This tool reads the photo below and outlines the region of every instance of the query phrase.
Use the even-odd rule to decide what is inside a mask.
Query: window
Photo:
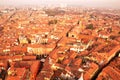
[[[74,37],[74,35],[71,36]]]

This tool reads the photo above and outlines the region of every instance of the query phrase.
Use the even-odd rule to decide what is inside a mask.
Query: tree
[[[57,24],[57,20],[50,20],[48,23],[48,25],[55,24]]]
[[[88,24],[86,27],[86,29],[94,29],[93,24]]]

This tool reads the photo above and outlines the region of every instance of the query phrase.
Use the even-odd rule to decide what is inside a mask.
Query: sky
[[[11,5],[15,5],[13,6],[18,5],[22,5],[20,6],[27,5],[43,5],[47,4],[47,5],[52,4],[56,5],[54,4],[60,4],[75,5],[79,5],[85,7],[83,6],[92,7],[100,7],[104,8],[102,7],[107,8],[119,8],[120,10],[120,0],[0,0],[0,5],[6,5],[4,6]]]

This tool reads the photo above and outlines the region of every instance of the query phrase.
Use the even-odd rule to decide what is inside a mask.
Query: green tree
[[[86,29],[94,29],[93,24],[88,24],[86,27]]]

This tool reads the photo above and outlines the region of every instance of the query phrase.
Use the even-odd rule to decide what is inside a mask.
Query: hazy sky
[[[66,4],[79,5],[83,6],[98,7],[114,8],[120,8],[120,0],[0,0],[0,5],[33,5],[31,4],[35,5],[50,4],[63,4],[61,3]]]

